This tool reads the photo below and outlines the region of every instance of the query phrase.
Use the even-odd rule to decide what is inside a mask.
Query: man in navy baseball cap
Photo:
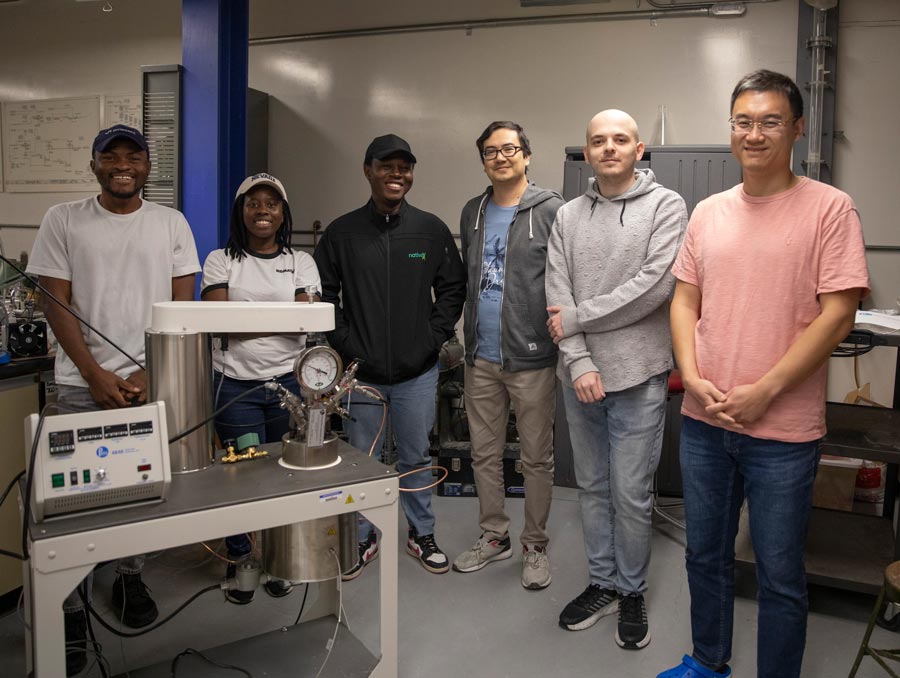
[[[145,138],[141,132],[134,128],[122,124],[118,124],[100,131],[94,139],[92,147],[92,154],[105,151],[112,141],[122,138],[133,141],[141,150],[146,151],[149,155],[149,147]]]

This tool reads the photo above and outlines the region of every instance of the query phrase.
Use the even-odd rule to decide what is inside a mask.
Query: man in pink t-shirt
[[[742,166],[744,183],[698,204],[672,272],[678,278],[671,308],[672,343],[685,388],[680,451],[686,509],[688,578],[690,587],[693,651],[679,666],[659,674],[659,678],[709,678],[730,676],[734,587],[734,544],[742,502],[747,498],[751,538],[756,556],[759,591],[757,673],[760,678],[792,678],[800,675],[806,633],[807,597],[803,558],[820,440],[825,433],[824,406],[827,358],[852,327],[859,300],[868,293],[868,277],[859,216],[850,197],[833,187],[792,174],[792,145],[804,134],[803,100],[793,80],[764,69],[743,77],[731,97],[731,150]]]

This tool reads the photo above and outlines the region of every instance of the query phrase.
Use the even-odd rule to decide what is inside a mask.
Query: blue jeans
[[[436,391],[438,379],[438,365],[416,377],[390,386],[359,382],[378,389],[389,403],[387,415],[394,435],[398,458],[397,471],[403,473],[411,470],[430,467],[429,436],[434,424]],[[380,402],[364,395],[353,393],[349,400],[349,411],[354,420],[346,420],[344,424],[351,445],[368,454],[381,425],[383,408]],[[433,534],[435,525],[431,490],[416,492],[401,492],[400,502],[409,525],[419,535]],[[431,473],[424,471],[400,479],[400,488],[420,488],[432,483]],[[374,527],[363,518],[359,527],[360,542],[366,539]],[[380,460],[384,437],[383,430],[375,445],[373,456]]]
[[[808,601],[804,560],[805,545],[811,507],[813,485],[819,457],[819,441],[791,443],[760,439],[736,433],[685,417],[682,425],[680,457],[683,480],[687,531],[686,563],[691,597],[691,616],[694,659],[710,668],[717,668],[731,659],[734,597],[734,545],[742,504],[747,498],[751,539],[755,553],[758,587],[757,675],[761,678],[799,678],[805,642]]]
[[[573,453],[575,474],[579,489],[584,539],[591,583],[623,594],[644,593],[647,588],[646,575],[649,568],[652,506],[651,483],[659,462],[664,428],[667,388],[667,373],[663,372],[636,386],[618,392],[608,392],[605,399],[592,403],[580,403],[572,386],[564,385],[563,393]]]
[[[58,384],[57,389],[57,403],[60,407],[56,414],[79,412],[99,411],[103,408],[94,401],[88,388],[77,386]],[[140,575],[144,566],[145,556],[142,554],[119,559],[116,564],[116,574]],[[73,590],[67,597],[63,604],[63,609],[66,613],[84,610],[84,605],[77,591]],[[86,600],[91,603],[92,597],[93,571],[85,577],[86,591]]]
[[[260,389],[239,400],[215,418],[215,427],[221,441],[234,439],[246,433],[256,433],[261,444],[269,442],[278,442],[289,429],[289,411],[280,408],[280,397],[267,389]],[[216,409],[245,392],[268,381],[275,381],[294,393],[299,395],[299,386],[293,372],[278,377],[273,380],[239,380],[215,372],[214,385],[218,392]]]
[[[267,389],[259,389],[233,404],[215,418],[215,428],[221,442],[231,439],[235,440],[240,436],[250,432],[258,434],[260,444],[279,441],[289,429],[289,411],[280,408],[280,397]],[[215,372],[214,385],[218,392],[215,409],[253,388],[265,383],[266,380],[239,380]],[[252,544],[247,534],[226,537],[226,546],[229,557],[235,559],[248,555],[252,549]],[[293,373],[288,373],[273,380],[298,395],[299,386]]]

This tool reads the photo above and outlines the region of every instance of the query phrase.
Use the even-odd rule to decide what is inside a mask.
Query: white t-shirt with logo
[[[44,217],[33,248],[27,269],[28,273],[71,281],[71,307],[93,326],[144,365],[145,358],[145,330],[150,326],[152,304],[172,300],[172,278],[197,273],[200,267],[192,232],[184,216],[174,209],[146,201],[134,212],[122,215],[110,212],[99,204],[98,195],[90,198],[52,206]],[[101,367],[124,378],[138,369],[132,362],[98,335],[81,325],[88,350]],[[77,367],[60,346],[55,360],[55,377],[58,384],[88,387]]]
[[[285,251],[270,255],[246,254],[239,260],[228,255],[224,249],[211,251],[204,264],[201,288],[203,292],[216,289],[227,289],[228,301],[293,301],[297,294],[306,293],[308,287],[314,285],[320,292],[321,286],[318,270],[312,257],[301,250]],[[284,334],[253,338],[241,338],[241,334],[230,334],[226,351],[216,348],[213,355],[214,368],[229,377],[244,380],[264,380],[290,373],[298,353],[305,345],[305,334]],[[235,328],[235,332],[253,332],[252,328]]]

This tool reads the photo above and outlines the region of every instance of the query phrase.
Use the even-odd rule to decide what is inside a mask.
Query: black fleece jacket
[[[322,284],[322,300],[335,305],[335,329],[326,336],[346,363],[355,358],[362,360],[358,375],[362,380],[378,384],[393,384],[417,377],[435,365],[442,343],[452,336],[465,299],[466,273],[455,241],[447,226],[437,217],[403,202],[398,215],[378,215],[371,200],[368,204],[338,218],[328,226],[314,253]]]

